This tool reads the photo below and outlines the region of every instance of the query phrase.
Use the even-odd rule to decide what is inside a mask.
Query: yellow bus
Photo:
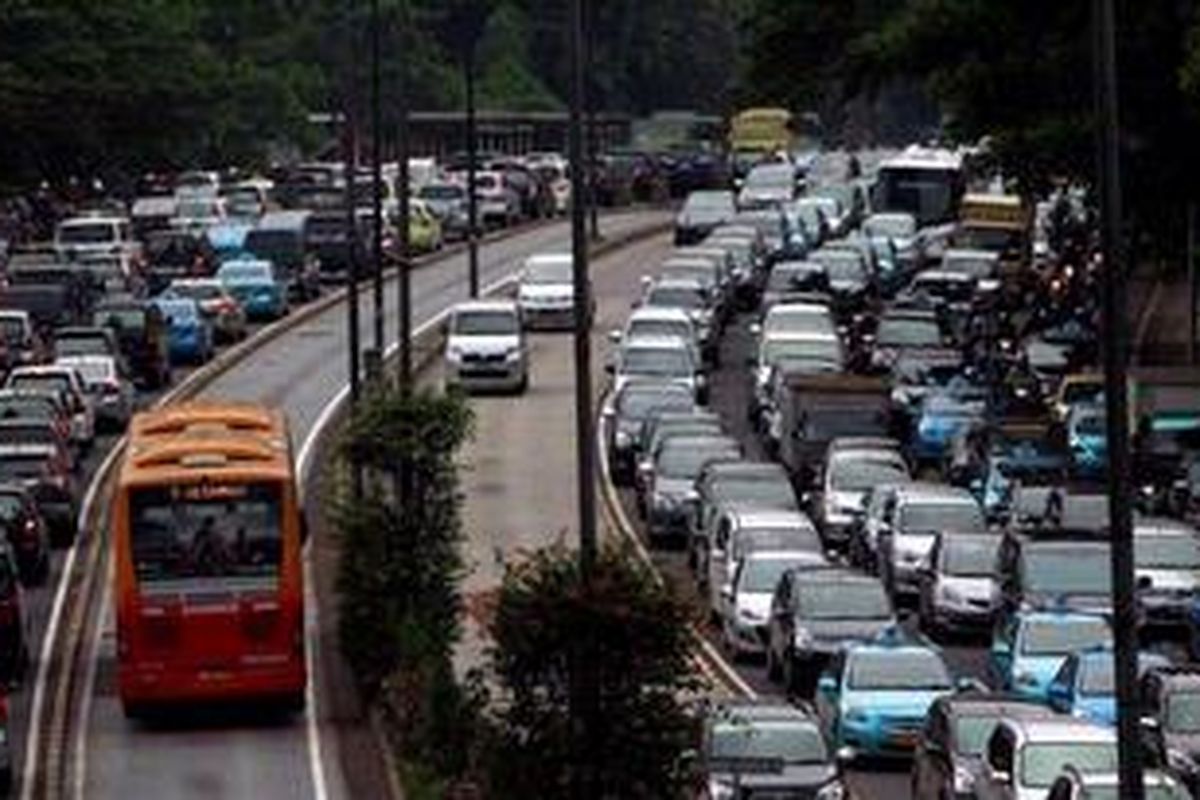
[[[790,149],[793,137],[793,114],[784,108],[752,108],[740,112],[732,117],[730,124],[729,147],[732,154],[746,153],[763,154]]]

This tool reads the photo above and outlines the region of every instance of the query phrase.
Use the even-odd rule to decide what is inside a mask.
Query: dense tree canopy
[[[329,108],[348,84],[365,93],[370,4],[365,0],[118,0],[100,3],[77,0],[13,0],[0,6],[0,186],[99,174],[124,176],[145,169],[261,160],[310,143],[318,133],[306,122],[308,113]],[[462,103],[462,7],[479,17],[477,60],[481,106],[520,110],[564,108],[567,92],[567,0],[380,0],[383,16],[383,80],[386,102],[394,110],[401,54],[409,56],[411,105],[428,109],[456,108]],[[721,110],[737,51],[732,0],[607,0],[595,3],[593,93],[602,108],[638,113],[661,107]],[[357,81],[344,79],[352,62]]]

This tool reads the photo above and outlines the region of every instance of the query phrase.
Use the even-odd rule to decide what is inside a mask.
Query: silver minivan
[[[510,300],[468,301],[455,306],[448,319],[445,358],[445,380],[447,384],[460,386],[469,391],[507,391],[522,392],[528,387],[529,359],[521,312],[517,304]]]

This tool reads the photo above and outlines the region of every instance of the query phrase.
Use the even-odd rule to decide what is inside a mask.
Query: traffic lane
[[[467,572],[462,584],[467,611],[463,638],[454,655],[459,674],[486,663],[487,639],[483,631],[490,597],[502,582],[505,567],[538,549],[560,543],[573,548],[578,541],[574,350],[571,332],[534,333],[531,337],[531,372],[529,389],[523,394],[473,396],[470,402],[475,414],[475,432],[459,459],[465,533],[463,555]],[[592,396],[598,398],[607,378],[602,367],[608,352],[607,331],[624,323],[647,265],[663,262],[672,248],[668,235],[662,235],[598,259],[591,272],[596,311],[592,332]]]
[[[348,382],[348,331],[346,306],[339,304],[256,352],[205,390],[205,396],[232,399],[250,399],[278,404],[287,411],[296,443],[302,442],[326,405]],[[451,305],[468,298],[468,261],[465,253],[420,268],[411,274],[412,319],[414,328]],[[505,239],[481,248],[479,263],[481,288],[516,272],[530,253],[570,250],[569,224],[560,222]],[[601,219],[604,236],[616,236],[670,219],[664,212],[636,212],[607,215]],[[398,316],[398,300],[395,282],[388,282],[385,293],[385,327],[389,343],[395,340]],[[373,314],[370,292],[360,293],[360,335],[364,348],[372,343]]]
[[[162,797],[311,797],[314,793],[306,717],[258,728],[248,724],[225,731],[221,725],[164,731],[125,721],[115,691],[113,622],[110,615],[104,622],[97,656],[98,664],[88,724],[86,791],[87,797],[142,796],[148,788]],[[201,396],[259,401],[282,405],[289,415],[297,443],[303,440],[320,413],[347,381],[346,305],[340,304],[278,337],[218,378]],[[416,325],[466,296],[467,264],[465,255],[421,266],[412,273],[413,320]],[[569,227],[563,223],[522,233],[480,249],[481,286],[513,272],[530,253],[569,248]],[[660,222],[662,214],[631,213],[604,217],[604,234],[613,236]],[[326,758],[322,764],[331,798],[346,795],[337,760]],[[359,294],[362,342],[370,342],[371,304],[369,292]],[[395,283],[389,281],[385,296],[388,327],[396,331]],[[337,726],[319,702],[317,726],[323,733]],[[268,752],[270,765],[256,755]],[[322,754],[328,756],[337,748],[325,747]]]

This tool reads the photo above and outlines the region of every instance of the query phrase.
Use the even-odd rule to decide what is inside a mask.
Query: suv
[[[972,796],[973,782],[992,731],[1001,719],[1055,719],[1055,713],[1044,705],[1024,698],[1002,694],[978,692],[965,692],[957,695],[940,698],[930,706],[917,745],[911,770],[911,796],[917,800],[939,800],[950,797],[963,798]]]
[[[492,300],[461,303],[452,310],[449,321],[445,355],[446,382],[470,390],[505,390],[523,393],[529,382],[529,354],[520,309],[514,301]]]
[[[780,579],[772,600],[767,628],[767,674],[773,680],[782,680],[788,695],[811,696],[817,678],[833,655],[843,650],[848,644],[871,640],[896,622],[893,608],[878,579],[840,570],[815,572],[786,572]]]
[[[1067,718],[1058,717],[1054,719],[1002,719],[990,736],[984,755],[973,776],[974,796],[978,800],[1016,800],[1027,797],[1043,796],[1069,763],[1084,773],[1109,773],[1117,769],[1117,746],[1116,733],[1113,729]]]

